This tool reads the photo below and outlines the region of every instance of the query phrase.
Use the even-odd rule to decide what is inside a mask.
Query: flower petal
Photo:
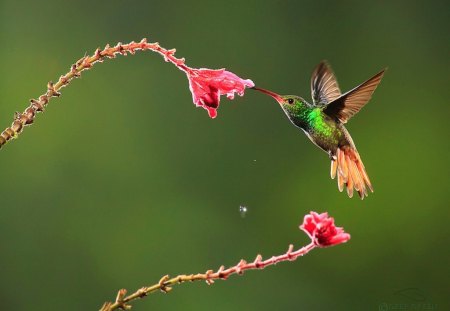
[[[217,115],[217,110],[220,103],[220,95],[226,95],[228,99],[233,99],[236,92],[239,96],[243,96],[246,87],[253,87],[254,83],[250,80],[246,80],[242,79],[233,73],[222,69],[215,70],[203,68],[199,69],[190,68],[187,72],[189,83],[189,87],[193,97],[193,101],[196,106],[202,107],[208,111],[210,117],[214,119]]]
[[[344,229],[341,227],[336,227],[334,223],[334,218],[328,216],[328,213],[319,214],[311,211],[309,215],[305,215],[303,223],[300,227],[311,239],[313,243],[320,247],[326,247],[335,245],[347,242],[350,238],[350,234],[344,232]]]

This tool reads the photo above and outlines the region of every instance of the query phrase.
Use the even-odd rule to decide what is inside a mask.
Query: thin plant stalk
[[[144,51],[149,50],[160,54],[164,57],[165,61],[170,62],[178,68],[188,74],[192,71],[192,68],[186,66],[184,58],[179,59],[174,56],[176,49],[168,50],[160,46],[159,43],[148,43],[145,38],[137,43],[133,41],[127,44],[119,43],[112,47],[106,45],[104,49],[97,48],[92,56],[87,55],[83,57],[70,67],[70,71],[60,77],[56,83],[48,82],[47,87],[47,91],[36,99],[31,99],[29,106],[21,113],[17,111],[14,115],[14,119],[12,125],[0,133],[0,148],[10,140],[18,137],[25,127],[33,123],[37,114],[43,111],[53,97],[58,97],[61,95],[60,90],[67,85],[74,79],[80,76],[82,72],[91,68],[97,63],[101,62],[105,59],[115,58],[119,54],[124,55],[133,54],[137,51]]]
[[[226,280],[230,276],[234,274],[242,275],[245,271],[250,270],[264,269],[266,267],[285,261],[294,261],[298,258],[308,253],[316,247],[319,246],[313,242],[295,251],[292,243],[289,247],[286,253],[263,260],[262,255],[257,255],[254,261],[249,263],[244,260],[240,260],[239,263],[226,269],[222,265],[217,271],[209,270],[204,273],[185,275],[180,275],[171,278],[167,275],[163,276],[158,283],[147,287],[143,287],[131,294],[127,296],[127,290],[123,289],[119,290],[114,302],[106,302],[99,311],[110,311],[119,309],[126,310],[131,309],[131,303],[137,299],[146,297],[149,294],[159,290],[165,293],[170,292],[173,288],[174,285],[196,281],[204,281],[209,285],[213,284],[215,280]]]

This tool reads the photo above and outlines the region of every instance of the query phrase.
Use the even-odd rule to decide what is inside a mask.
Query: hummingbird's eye
[[[289,98],[287,102],[289,103],[287,104],[293,104],[294,103],[294,99],[290,98]]]

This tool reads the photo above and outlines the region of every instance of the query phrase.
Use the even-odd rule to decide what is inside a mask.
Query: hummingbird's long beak
[[[250,89],[253,89],[259,91],[272,97],[276,100],[277,100],[277,102],[281,104],[283,102],[283,98],[278,94],[268,90],[256,87],[254,87]]]

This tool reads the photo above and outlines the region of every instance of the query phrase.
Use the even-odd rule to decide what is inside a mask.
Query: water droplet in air
[[[245,206],[241,205],[239,208],[239,212],[240,212],[242,218],[244,218],[246,215],[248,211],[248,208]]]

